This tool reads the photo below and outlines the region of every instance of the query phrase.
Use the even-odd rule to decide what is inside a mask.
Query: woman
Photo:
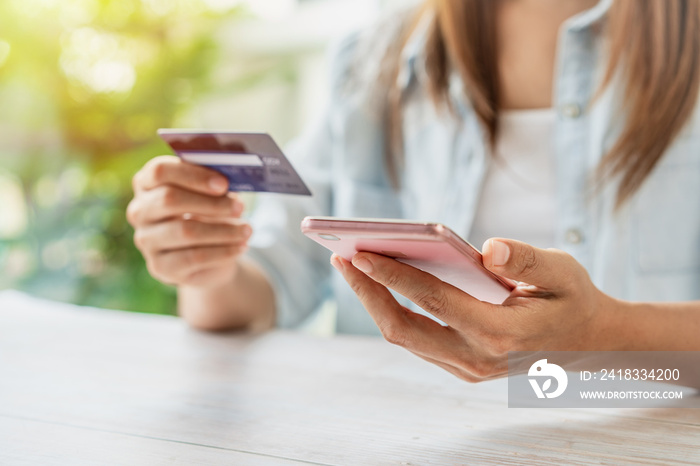
[[[507,351],[572,350],[700,350],[700,0],[433,0],[418,11],[346,40],[335,57],[331,103],[325,115],[290,152],[315,195],[307,201],[262,195],[252,223],[232,222],[244,210],[239,198],[226,196],[226,181],[215,173],[165,156],[152,160],[134,179],[136,195],[127,215],[136,229],[135,239],[156,278],[178,286],[180,313],[195,327],[210,329],[296,326],[324,300],[329,279],[338,305],[338,332],[373,333],[376,325],[387,339],[470,382],[505,375]],[[304,215],[333,215],[341,217],[397,217],[443,222],[472,242],[483,241],[484,265],[497,274],[523,282],[501,307],[483,303],[427,274],[384,257],[361,252],[350,263],[334,256],[330,261],[341,273],[331,274],[325,250],[297,232]],[[388,290],[392,289],[446,323],[447,327],[406,309]]]

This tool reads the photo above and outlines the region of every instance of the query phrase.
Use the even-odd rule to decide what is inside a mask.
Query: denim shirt
[[[420,26],[403,51],[399,79],[405,103],[403,121],[405,163],[400,174],[401,189],[393,189],[384,163],[385,139],[383,113],[372,90],[384,49],[393,36],[390,27],[383,26],[348,37],[337,49],[332,67],[330,104],[324,114],[287,152],[314,194],[312,199],[261,194],[252,221],[255,230],[249,255],[266,271],[276,293],[279,326],[297,326],[329,296],[337,301],[337,331],[343,333],[376,334],[380,333],[346,282],[329,265],[330,253],[300,233],[300,222],[305,215],[349,217],[401,218],[444,223],[468,240],[478,204],[482,184],[489,165],[490,153],[484,130],[464,93],[460,77],[454,74],[449,85],[456,115],[436,109],[424,85],[426,78],[424,48],[428,28]],[[614,210],[617,187],[614,181],[593,192],[590,181],[603,155],[612,147],[623,126],[617,116],[620,92],[614,84],[594,100],[605,65],[602,27],[612,0],[602,0],[597,6],[566,21],[560,32],[553,101],[558,114],[552,141],[556,160],[556,243],[551,246],[568,252],[586,268],[596,286],[611,296],[632,301],[687,301],[700,299],[700,109],[694,115],[640,189],[621,209]]]

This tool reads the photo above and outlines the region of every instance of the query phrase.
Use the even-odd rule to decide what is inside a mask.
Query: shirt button
[[[569,103],[561,106],[561,114],[567,118],[575,119],[582,115],[582,112],[581,106],[576,103]]]
[[[569,229],[565,234],[565,240],[567,243],[574,244],[579,244],[583,242],[583,234],[580,230],[576,229]]]

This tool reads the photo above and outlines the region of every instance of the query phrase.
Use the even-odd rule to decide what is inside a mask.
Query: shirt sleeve
[[[306,216],[333,215],[333,154],[336,149],[333,127],[333,112],[338,102],[340,91],[349,73],[356,41],[355,37],[349,37],[331,49],[331,94],[326,109],[307,131],[287,148],[286,154],[312,193],[311,197],[262,193],[257,196],[255,209],[251,218],[254,234],[250,242],[250,250],[247,256],[264,270],[274,289],[277,307],[277,325],[286,328],[298,326],[329,296],[331,268],[329,261],[330,253],[303,235],[300,230],[301,220]]]

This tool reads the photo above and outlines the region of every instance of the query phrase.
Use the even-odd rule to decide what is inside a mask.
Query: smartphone
[[[347,260],[351,260],[357,252],[370,252],[387,256],[426,272],[454,286],[480,300],[495,304],[502,304],[518,284],[514,281],[498,276],[484,267],[481,253],[443,224],[379,219],[346,219],[330,217],[307,217],[302,221],[301,230],[306,236]]]

